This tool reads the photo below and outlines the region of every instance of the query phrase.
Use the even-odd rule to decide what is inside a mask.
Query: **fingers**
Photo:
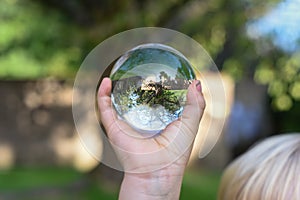
[[[191,144],[195,138],[198,131],[200,121],[202,117],[205,107],[205,101],[201,89],[201,82],[196,80],[189,86],[187,94],[187,101],[183,111],[183,113],[180,119],[171,123],[157,139],[158,139],[160,143],[164,144],[165,147],[172,143],[176,146],[178,152],[183,151]]]
[[[182,120],[188,120],[191,124],[195,124],[196,123],[198,127],[201,118],[203,114],[206,104],[203,96],[201,82],[198,80],[194,80],[190,86],[189,86],[187,94],[187,100],[182,116]]]
[[[202,92],[201,82],[198,80],[194,80],[190,86],[189,86],[187,94],[187,101],[185,106],[183,112],[181,119],[182,123],[191,131],[196,135],[199,125],[201,119],[205,108],[205,101]]]

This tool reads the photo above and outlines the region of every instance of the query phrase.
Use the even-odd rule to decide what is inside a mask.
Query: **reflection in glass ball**
[[[116,61],[111,71],[110,77],[112,81],[112,102],[119,116],[127,122],[131,126],[142,133],[148,133],[155,134],[160,132],[169,124],[181,116],[186,100],[187,89],[191,81],[195,79],[195,74],[187,59],[178,51],[166,45],[153,43],[141,45],[127,52]]]

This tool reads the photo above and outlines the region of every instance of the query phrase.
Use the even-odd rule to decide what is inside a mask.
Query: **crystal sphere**
[[[195,79],[195,74],[189,62],[180,52],[169,46],[154,43],[140,45],[134,48],[125,53],[114,62],[110,75],[112,82],[112,91],[111,96],[113,105],[119,116],[124,120],[132,127],[141,133],[147,133],[156,134],[162,131],[169,124],[181,116],[186,100],[187,89],[191,81]]]

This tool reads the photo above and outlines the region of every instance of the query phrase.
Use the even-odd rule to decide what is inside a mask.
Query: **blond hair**
[[[231,164],[228,167],[225,171],[222,178],[218,198],[220,200],[300,200],[300,134],[286,134],[278,136],[274,136],[267,139],[260,143],[240,157]]]

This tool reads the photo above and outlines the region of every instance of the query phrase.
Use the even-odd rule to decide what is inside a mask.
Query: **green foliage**
[[[35,2],[26,0],[5,0],[0,2],[0,74],[0,78],[11,79],[30,79],[48,76],[63,77],[73,77],[80,63],[81,57],[81,42],[79,37],[80,31],[73,25],[69,25],[65,17],[57,11],[45,8]]]
[[[268,85],[268,92],[272,99],[272,105],[275,110],[286,111],[291,109],[295,101],[299,101],[300,99],[300,53],[296,52],[290,56],[286,55],[282,55],[279,59],[274,60],[270,58],[264,62],[261,62],[255,72],[255,80],[259,83]]]
[[[268,85],[269,94],[272,99],[272,105],[275,110],[289,110],[295,102],[300,100],[299,52],[286,53],[272,44],[272,36],[268,36],[257,39],[250,38],[247,34],[247,24],[263,16],[273,6],[277,4],[279,0],[258,1],[224,0],[201,1],[191,0],[163,0],[158,2],[133,0],[93,1],[78,0],[74,1],[53,1],[47,0],[43,1],[23,0],[2,0],[0,4],[0,79],[28,79],[52,76],[63,78],[73,78],[83,58],[91,48],[95,46],[101,41],[121,31],[143,26],[157,26],[171,28],[183,32],[197,41],[208,51],[220,70],[230,75],[237,81],[246,76],[252,76],[258,83]],[[116,79],[125,74],[125,69],[117,75]],[[180,72],[186,74],[190,72]]]
[[[194,73],[191,68],[189,64],[184,60],[182,59],[172,52],[167,51],[159,49],[147,48],[143,48],[145,49],[138,49],[128,55],[130,58],[125,61],[119,68],[116,73],[114,73],[111,77],[112,80],[117,80],[122,78],[123,79],[132,76],[131,71],[133,71],[136,66],[147,64],[156,63],[162,65],[171,66],[173,70],[177,70],[180,75],[186,77],[190,80],[194,79],[195,77]],[[154,68],[154,66],[150,67]]]
[[[177,111],[179,111],[183,103],[185,102],[187,90],[168,90],[164,89],[161,85],[155,90],[143,90],[139,87],[135,81],[128,77],[127,79],[114,82],[113,83],[115,86],[113,90],[114,98],[114,102],[118,105],[124,105],[118,107],[117,110],[121,113],[126,113],[129,109],[138,105],[148,105],[152,107],[156,105],[161,105],[171,113],[173,114]]]
[[[156,94],[156,91],[142,91],[140,90],[136,92],[139,97],[137,100],[138,105],[139,104],[143,104],[147,103],[151,108],[155,105],[161,105],[165,108],[171,113],[175,113],[176,111],[180,110],[181,106],[181,103],[186,95],[187,90],[182,90],[178,92],[175,91],[177,90],[163,90],[160,92]]]

